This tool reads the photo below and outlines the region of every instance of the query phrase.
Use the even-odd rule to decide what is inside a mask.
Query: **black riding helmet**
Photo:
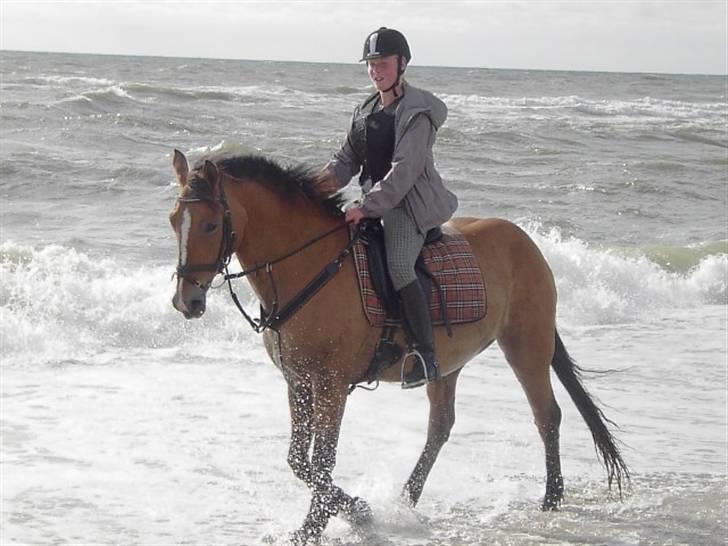
[[[398,55],[397,68],[397,78],[393,85],[384,92],[393,91],[396,98],[397,94],[396,86],[399,85],[401,76],[405,73],[401,65],[401,59],[404,58],[408,64],[411,59],[410,49],[406,39],[402,33],[394,29],[390,29],[385,27],[380,27],[379,29],[369,34],[365,40],[361,62],[393,55]]]
[[[379,29],[369,34],[366,39],[364,44],[362,57],[359,61],[366,61],[392,55],[398,55],[405,58],[408,63],[411,59],[411,53],[406,39],[403,34],[396,30],[384,27],[380,27]]]

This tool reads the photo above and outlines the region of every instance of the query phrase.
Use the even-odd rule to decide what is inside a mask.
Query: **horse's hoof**
[[[403,489],[400,494],[399,500],[401,504],[407,507],[412,509],[416,507],[418,500],[419,494],[415,498],[415,494],[412,489],[412,487],[408,482]]]
[[[368,526],[373,523],[373,511],[367,502],[358,497],[353,497],[350,503],[342,507],[341,514],[344,519],[352,526],[361,527]]]
[[[292,546],[309,546],[318,544],[320,539],[320,535],[313,533],[309,530],[304,527],[294,532],[291,537],[291,542]]]
[[[541,508],[543,512],[552,511],[558,511],[561,503],[561,499],[559,498],[545,497]]]

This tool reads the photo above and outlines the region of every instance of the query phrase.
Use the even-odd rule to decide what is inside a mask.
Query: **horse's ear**
[[[204,164],[204,177],[208,182],[212,190],[213,196],[218,197],[220,193],[219,184],[219,177],[217,168],[213,162],[206,160]]]
[[[185,186],[187,182],[187,177],[189,172],[189,168],[187,160],[184,154],[175,148],[174,152],[173,163],[173,167],[177,177],[178,182],[181,186]]]

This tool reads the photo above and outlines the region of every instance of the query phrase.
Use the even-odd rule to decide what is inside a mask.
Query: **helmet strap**
[[[402,56],[398,54],[397,59],[397,77],[393,85],[389,88],[383,92],[386,93],[393,92],[395,98],[398,98],[399,95],[396,88],[399,86],[401,77],[404,73],[404,71],[402,68]]]

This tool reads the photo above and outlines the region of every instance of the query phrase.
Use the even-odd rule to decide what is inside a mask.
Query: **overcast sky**
[[[162,0],[64,1],[0,0],[0,49],[19,50],[331,62],[357,62],[366,34],[382,25],[397,28],[406,34],[413,52],[413,64],[425,65],[613,71],[728,74],[728,0],[584,0],[368,1],[246,1]]]

